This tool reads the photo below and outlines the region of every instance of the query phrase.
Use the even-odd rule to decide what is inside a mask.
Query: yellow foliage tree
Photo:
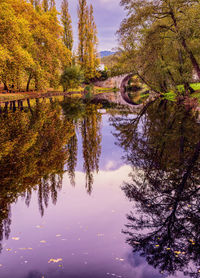
[[[100,62],[98,58],[97,51],[98,40],[97,39],[97,28],[94,19],[93,10],[93,6],[88,7],[87,5],[87,1],[85,0],[79,0],[78,14],[79,20],[78,26],[79,34],[79,45],[78,52],[79,62],[81,66],[85,73],[85,76],[86,80],[94,78],[97,74],[97,70],[96,70],[98,67]]]
[[[50,11],[45,12],[41,7],[39,1],[32,1],[32,3],[28,3],[24,0],[1,0],[0,5],[0,35],[1,39],[0,52],[0,61],[1,65],[0,74],[0,82],[3,82],[6,90],[10,88],[19,90],[22,84],[26,81],[27,83],[27,90],[29,90],[29,86],[32,80],[34,81],[35,89],[36,90],[42,89],[50,86],[54,87],[58,84],[60,74],[63,68],[71,63],[71,52],[65,46],[62,40],[62,28],[57,17],[58,14],[55,7],[52,2]]]

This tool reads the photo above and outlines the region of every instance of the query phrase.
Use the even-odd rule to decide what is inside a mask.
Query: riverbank
[[[57,91],[49,90],[46,92],[34,92],[36,91],[28,92],[13,92],[9,93],[2,90],[0,90],[0,102],[5,102],[22,100],[39,98],[52,97],[56,97],[58,98],[67,95],[71,95],[74,97],[83,97],[83,96],[86,92],[84,91],[84,87],[78,87],[80,88],[73,89],[66,92],[60,91],[61,90]],[[95,86],[94,89],[94,95],[107,92],[113,92],[114,88],[104,88]]]

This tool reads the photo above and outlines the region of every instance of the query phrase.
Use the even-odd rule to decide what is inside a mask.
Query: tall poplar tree
[[[55,0],[50,0],[49,3],[49,9],[51,10],[56,7],[56,5]]]
[[[71,17],[69,13],[69,7],[68,0],[63,0],[62,4],[61,19],[64,28],[63,35],[63,41],[66,47],[71,51],[73,47],[73,39],[72,22]]]
[[[87,11],[86,33],[85,47],[84,52],[84,60],[85,74],[86,78],[90,79],[96,76],[96,68],[97,68],[99,64],[99,60],[97,57],[97,46],[98,42],[97,35],[97,30],[96,25],[94,19],[93,11],[93,7],[91,4],[90,7]]]
[[[79,62],[80,63],[82,68],[85,72],[85,78],[88,79],[94,78],[96,75],[96,69],[99,65],[99,61],[97,57],[97,30],[96,25],[94,19],[93,11],[93,7],[92,5],[88,8],[86,0],[79,0],[78,14],[79,20],[78,28],[79,30],[79,46],[78,50]]]
[[[45,13],[46,12],[49,10],[49,1],[47,0],[43,0],[42,6]]]
[[[81,65],[82,66],[83,66],[84,56],[84,47],[86,36],[86,24],[87,6],[87,1],[85,0],[79,0],[78,13],[78,20],[79,18],[78,25],[79,43],[78,47],[78,51],[79,61]]]
[[[30,2],[35,8],[39,7],[40,3],[40,0],[30,0]]]

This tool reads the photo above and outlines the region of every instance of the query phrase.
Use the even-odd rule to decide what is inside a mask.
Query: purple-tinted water
[[[80,139],[79,140],[78,163],[76,171],[76,186],[72,188],[67,172],[64,176],[62,189],[58,193],[56,205],[50,201],[48,206],[44,211],[43,218],[38,208],[38,191],[33,192],[29,207],[27,207],[23,198],[20,196],[16,203],[11,205],[11,232],[8,240],[3,239],[2,243],[3,249],[0,255],[0,277],[5,278],[9,278],[13,277],[18,278],[54,278],[58,277],[80,278],[101,278],[108,277],[141,278],[162,277],[159,271],[148,265],[144,257],[132,253],[132,249],[126,242],[126,235],[121,232],[127,222],[127,215],[131,210],[133,205],[126,197],[121,188],[124,182],[129,180],[130,166],[125,164],[122,159],[122,149],[115,144],[116,139],[111,133],[115,130],[110,124],[108,120],[109,116],[104,114],[102,124],[102,149],[99,164],[99,173],[94,175],[94,180],[92,192],[88,195],[85,185],[85,174],[83,170],[83,160]],[[183,277],[183,274],[178,273],[176,277]]]

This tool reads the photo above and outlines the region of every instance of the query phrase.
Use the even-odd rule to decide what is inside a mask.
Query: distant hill
[[[101,50],[100,55],[101,58],[109,56],[115,54],[115,52],[109,51],[102,51]]]

